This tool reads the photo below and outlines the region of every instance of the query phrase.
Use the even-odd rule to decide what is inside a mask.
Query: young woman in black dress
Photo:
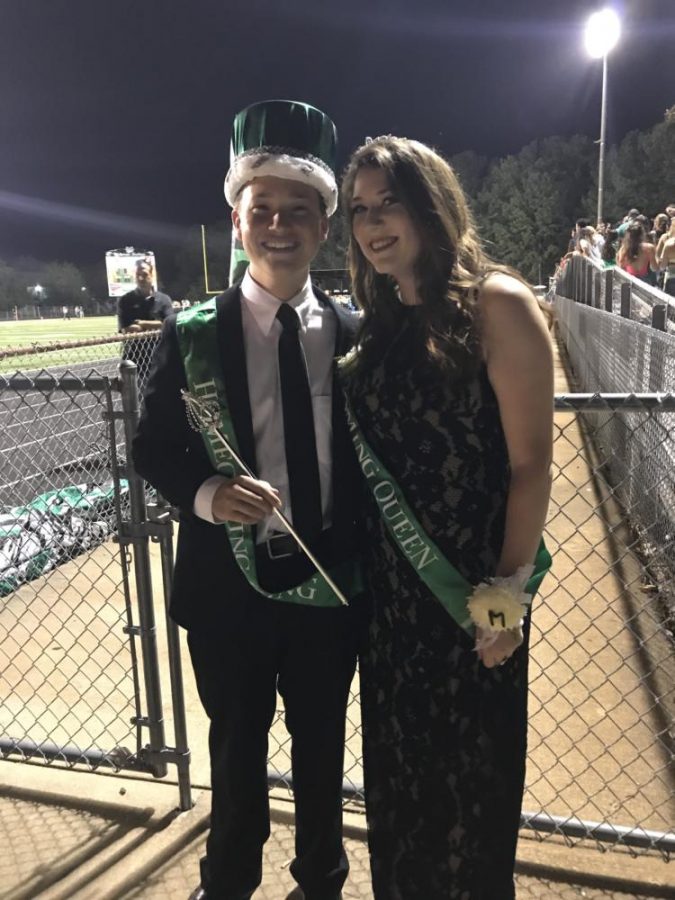
[[[523,586],[540,545],[551,484],[553,368],[551,344],[544,315],[526,283],[514,272],[492,262],[483,251],[464,196],[451,167],[435,152],[416,141],[382,136],[357,149],[348,165],[343,184],[343,204],[351,225],[350,257],[355,297],[364,313],[358,349],[343,365],[346,394],[367,446],[385,467],[434,549],[471,585],[520,573]],[[421,577],[422,552],[412,553],[416,538],[406,539],[405,515],[392,530],[387,511],[366,488],[367,520],[366,575],[372,599],[367,642],[361,661],[365,786],[374,893],[377,900],[507,900],[514,897],[513,870],[525,771],[527,678],[529,616],[497,634],[460,626]]]

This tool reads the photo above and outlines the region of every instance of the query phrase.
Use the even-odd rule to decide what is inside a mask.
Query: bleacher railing
[[[620,315],[624,319],[644,324],[668,333],[675,333],[675,298],[642,280],[631,275],[618,267],[605,268],[599,263],[577,253],[566,259],[552,280],[549,296],[563,296],[593,308]]]

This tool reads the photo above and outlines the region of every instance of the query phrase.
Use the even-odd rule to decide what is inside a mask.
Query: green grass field
[[[117,321],[115,315],[89,318],[64,320],[60,318],[52,319],[0,322],[0,350],[5,348],[65,341],[81,340],[112,335],[117,332]]]
[[[0,353],[3,349],[25,347],[28,351],[32,345],[43,345],[58,342],[68,342],[114,335],[117,331],[117,321],[115,316],[105,316],[66,320],[59,318],[52,319],[0,322]],[[53,366],[62,366],[119,356],[121,347],[118,343],[31,354],[28,353],[0,360],[0,373],[9,373],[17,371],[32,371],[36,369],[48,369]]]

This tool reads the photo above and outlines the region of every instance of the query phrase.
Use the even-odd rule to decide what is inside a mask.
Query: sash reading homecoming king
[[[177,315],[177,334],[189,390],[203,401],[218,404],[220,412],[220,429],[234,449],[239,452],[236,436],[228,407],[218,349],[216,319],[216,298]],[[336,607],[342,605],[332,589],[318,572],[296,587],[277,593],[271,593],[261,589],[257,577],[252,526],[227,521],[224,525],[234,557],[241,571],[255,591],[269,598],[281,601],[321,607]],[[210,459],[217,471],[228,478],[240,473],[240,468],[229,451],[212,432],[201,433]],[[360,574],[354,561],[347,561],[330,570],[330,575],[347,597],[353,597],[360,589]]]
[[[389,533],[401,552],[424,583],[461,628],[471,635],[475,634],[475,627],[469,615],[467,602],[474,588],[443,555],[437,546],[428,536],[407,503],[400,488],[367,443],[351,406],[346,399],[346,408],[348,425],[360,465]],[[551,564],[551,558],[542,540],[535,560],[534,571],[525,588],[530,597],[535,594]]]

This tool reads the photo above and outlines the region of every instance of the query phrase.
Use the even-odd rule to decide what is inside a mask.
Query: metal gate
[[[139,415],[135,366],[123,362],[116,378],[95,373],[79,376],[63,370],[52,374],[0,376],[0,648],[0,753],[5,759],[152,773],[156,777],[165,776],[169,763],[177,766],[181,809],[191,806],[189,767],[177,626],[167,620],[167,672],[172,694],[175,746],[167,746],[162,708],[162,693],[149,548],[151,538],[161,544],[163,590],[168,593],[173,559],[172,530],[168,512],[146,495],[145,486],[129,464],[131,442]]]

